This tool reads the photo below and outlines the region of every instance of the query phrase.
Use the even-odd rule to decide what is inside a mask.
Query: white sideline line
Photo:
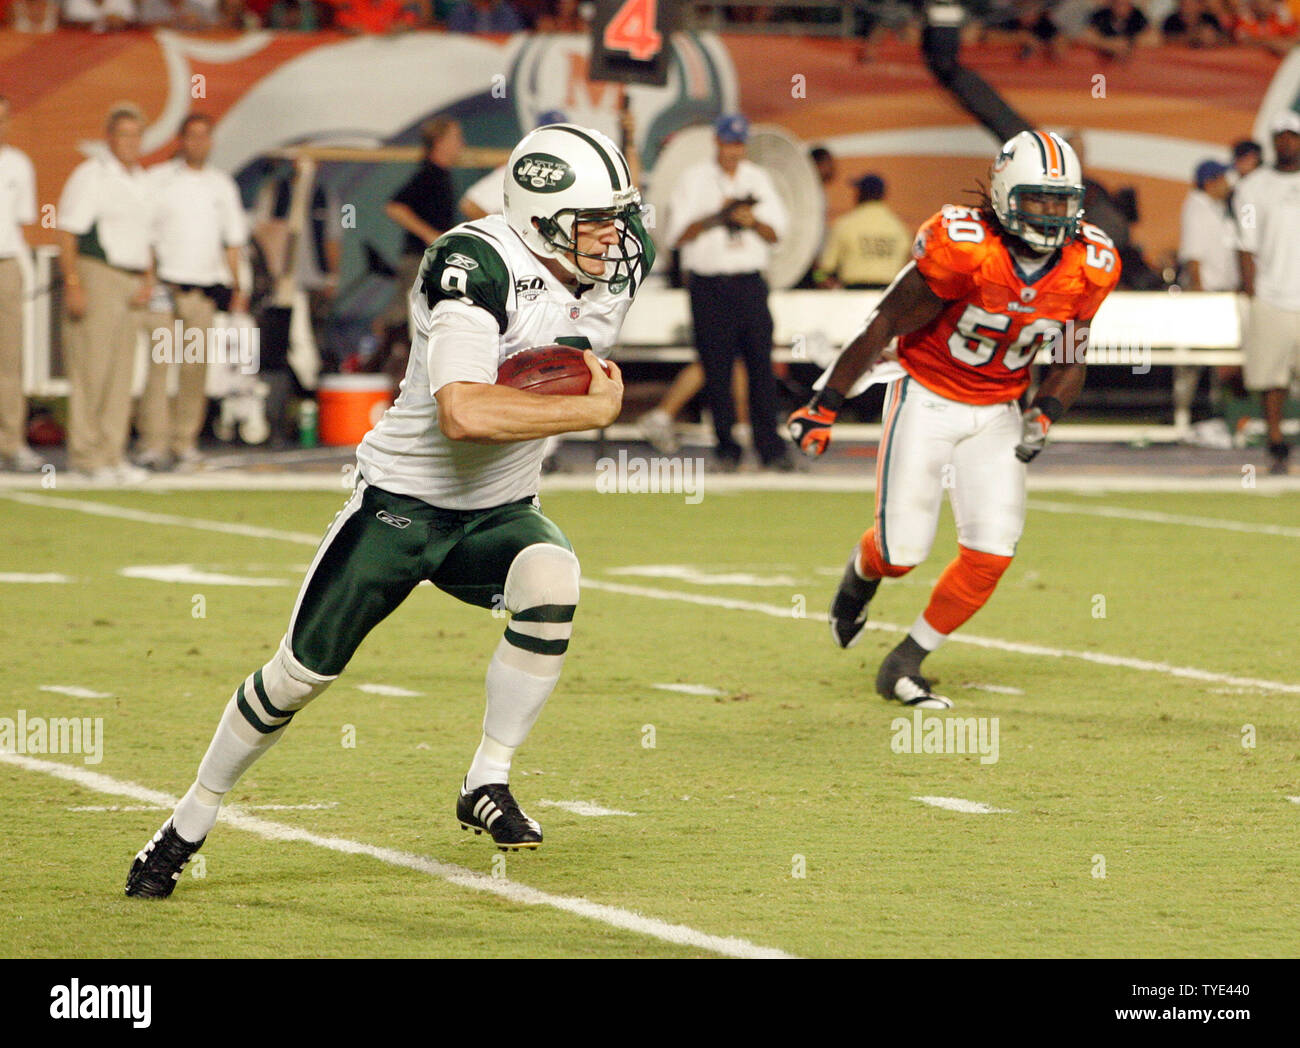
[[[1026,502],[1030,509],[1055,513],[1084,515],[1239,532],[1274,535],[1291,538],[1300,538],[1300,527],[1269,524],[1258,524],[1240,521],[1206,517],[1173,514],[1122,507],[1074,504],[1031,499]]]
[[[558,808],[580,816],[593,817],[616,816],[624,816],[635,817],[638,813],[605,808],[588,801],[564,801],[542,800],[535,803],[541,807]]]
[[[38,573],[0,572],[0,583],[21,584],[63,584],[75,582],[73,577],[57,573]]]
[[[300,842],[346,854],[364,855],[395,866],[411,869],[467,889],[489,893],[518,904],[547,906],[621,929],[674,944],[705,950],[730,957],[791,959],[793,955],[734,937],[720,937],[630,911],[576,897],[557,895],[418,855],[337,837],[328,837],[242,813],[247,810],[232,806],[221,811],[222,822],[273,841]],[[171,810],[178,799],[162,792],[70,765],[0,752],[0,761],[28,770],[52,775],[96,792],[125,797]]]
[[[975,802],[958,798],[953,798],[933,796],[917,796],[910,799],[943,809],[965,813],[980,814],[1003,813],[1014,813],[1009,809],[1003,809],[990,806],[981,802]]]
[[[1153,672],[1195,680],[1300,694],[1300,684],[1295,684],[1242,677],[1130,657],[1093,652],[1068,650],[959,633],[955,633],[949,638],[951,642],[1016,653],[1057,658],[1072,658],[1103,665]],[[792,619],[792,607],[666,590],[652,587],[634,586],[584,578],[582,582],[583,587],[629,595],[758,613],[781,619]],[[867,621],[866,628],[890,632],[905,633],[909,627],[878,621]],[[828,622],[826,613],[805,613],[803,618],[815,622]]]
[[[1015,653],[1058,658],[1072,658],[1097,664],[1165,674],[1170,676],[1241,687],[1254,687],[1300,695],[1300,685],[1232,675],[1130,657],[1070,650],[956,633],[950,638],[952,642]],[[10,493],[0,496],[35,505],[65,508],[167,526],[178,526],[318,546],[319,536],[192,518],[128,510],[99,503]],[[670,600],[732,610],[750,611],[784,619],[792,618],[793,606],[777,605],[587,579],[581,583],[587,588],[663,600]],[[869,621],[866,628],[891,632],[906,632],[906,628],[895,624]],[[826,613],[808,613],[803,618],[817,622],[828,622]]]

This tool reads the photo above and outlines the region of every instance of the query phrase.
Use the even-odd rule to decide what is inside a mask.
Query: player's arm
[[[843,405],[847,392],[860,377],[876,364],[893,338],[916,331],[939,316],[946,304],[931,288],[914,263],[910,262],[887,290],[863,329],[842,351],[825,386],[808,404],[791,415],[788,424],[790,435],[804,453],[811,456],[821,455],[829,444],[830,429]]]
[[[449,439],[474,443],[497,444],[539,439],[559,434],[606,427],[615,421],[621,411],[623,388],[620,370],[612,361],[607,363],[611,373],[606,374],[595,354],[587,349],[583,357],[591,373],[591,384],[586,395],[543,395],[483,382],[453,382],[443,386],[436,393],[440,430]]]
[[[1016,458],[1028,463],[1045,448],[1049,428],[1066,413],[1076,400],[1083,387],[1086,374],[1086,356],[1087,342],[1085,337],[1070,362],[1054,361],[1049,367],[1041,382],[1032,402],[1023,415],[1021,440],[1015,449]],[[1075,320],[1075,331],[1087,331],[1087,321]]]

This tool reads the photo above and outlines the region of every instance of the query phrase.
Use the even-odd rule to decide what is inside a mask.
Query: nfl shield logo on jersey
[[[577,305],[571,305],[569,312],[570,320],[577,320],[580,316],[580,307]]]
[[[1020,296],[1023,302],[1028,303],[1032,301],[1036,296],[1036,288],[1030,287],[1023,287],[1020,292]]]

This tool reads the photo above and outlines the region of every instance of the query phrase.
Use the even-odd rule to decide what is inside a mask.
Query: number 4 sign
[[[664,86],[667,80],[670,35],[676,27],[676,0],[598,0],[593,26],[591,79],[627,83],[640,83]]]

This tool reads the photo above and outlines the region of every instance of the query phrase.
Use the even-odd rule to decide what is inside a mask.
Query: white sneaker
[[[934,694],[928,681],[919,675],[901,676],[895,683],[893,689],[893,697],[907,706],[929,709],[949,709],[954,707],[950,699]]]
[[[122,485],[132,485],[141,484],[149,480],[151,475],[148,471],[132,464],[125,460],[113,467],[107,467],[107,471],[111,477],[110,482]]]
[[[662,454],[673,454],[681,448],[672,419],[663,410],[655,409],[641,416],[637,423],[638,429],[643,438]]]
[[[156,471],[164,471],[170,464],[170,455],[164,451],[147,450],[139,452],[130,459],[136,467]]]
[[[203,467],[204,457],[195,447],[176,454],[174,468],[178,472],[194,472],[199,470]]]
[[[25,444],[20,444],[14,454],[5,458],[5,466],[15,472],[40,472],[46,463],[44,459]]]

